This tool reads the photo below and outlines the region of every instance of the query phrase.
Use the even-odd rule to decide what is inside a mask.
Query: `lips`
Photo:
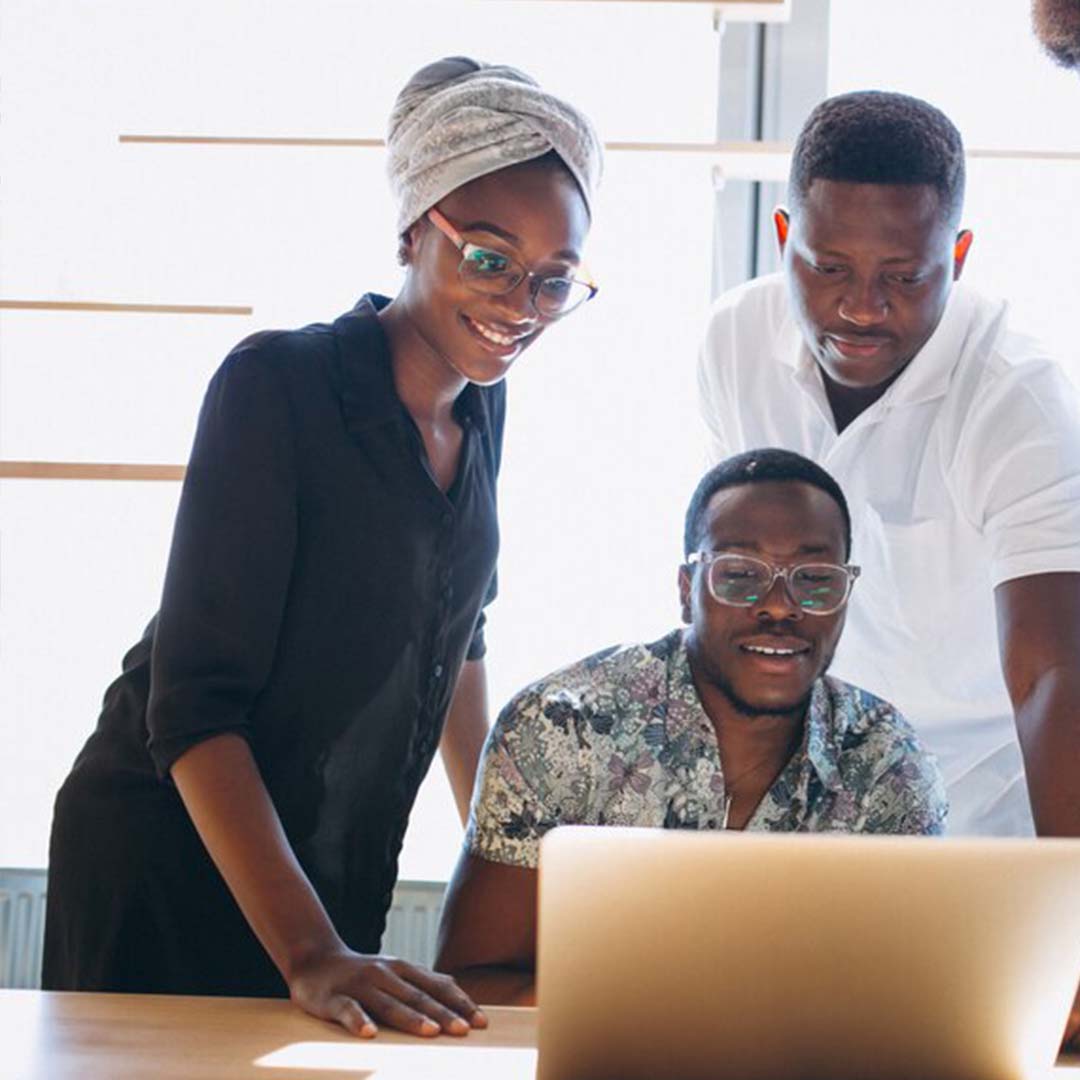
[[[829,346],[842,357],[848,359],[870,359],[878,355],[886,347],[892,343],[892,338],[885,335],[862,335],[826,333],[825,338]]]
[[[737,642],[739,649],[744,653],[773,660],[793,660],[811,652],[811,644],[805,640],[791,635],[756,635]]]
[[[523,347],[523,343],[535,332],[535,326],[531,324],[525,328],[519,327],[513,328],[497,323],[480,320],[463,313],[460,317],[463,324],[470,334],[490,351],[503,358],[513,357]]]

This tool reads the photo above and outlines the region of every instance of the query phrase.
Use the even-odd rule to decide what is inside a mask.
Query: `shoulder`
[[[1066,413],[1069,424],[1075,422],[1077,394],[1052,352],[1037,337],[1010,327],[1007,303],[958,286],[956,290],[967,311],[967,332],[962,357],[949,392],[953,404],[969,422],[988,416],[999,417],[1013,412],[1019,422],[1039,416],[1054,418]]]
[[[712,305],[708,322],[708,335],[725,333],[753,331],[760,335],[762,331],[778,333],[786,321],[789,309],[786,284],[782,274],[778,273],[753,279],[721,294]]]
[[[653,643],[614,646],[596,653],[543,677],[519,692],[502,711],[496,725],[501,733],[511,735],[523,725],[537,724],[560,731],[565,735],[609,735],[620,721],[627,702],[648,700],[665,694],[669,637]]]
[[[912,725],[894,705],[870,692],[831,676],[825,676],[823,680],[828,697],[831,725],[843,754],[853,754],[884,771],[901,758],[920,765],[932,762],[931,756]]]
[[[274,383],[281,384],[310,376],[317,371],[325,371],[334,354],[334,339],[332,326],[325,324],[314,324],[303,328],[291,330],[265,330],[257,332],[244,339],[231,349],[213,377],[212,383],[231,382],[247,384]]]

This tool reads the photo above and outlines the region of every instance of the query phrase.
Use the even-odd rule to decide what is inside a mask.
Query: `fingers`
[[[411,1000],[406,1001],[395,993],[375,986],[366,989],[365,1002],[370,1012],[386,1025],[407,1033],[423,1037],[434,1037],[444,1030],[440,1021],[426,1014],[432,1002],[420,992],[408,996]],[[464,1022],[458,1018],[458,1023],[464,1026]]]
[[[487,1026],[487,1018],[477,1005],[460,987],[452,977],[427,970],[407,965],[408,971],[398,971],[399,976],[419,987],[431,997],[440,1002],[458,1016],[464,1018],[475,1028],[483,1028]]]
[[[422,1030],[420,1034],[437,1034],[439,1030],[451,1035],[461,1036],[468,1033],[470,1026],[466,1018],[421,986],[421,972],[407,964],[396,971],[392,969],[386,972],[386,981],[378,988],[398,1003],[434,1022],[436,1031]],[[435,980],[423,979],[429,985],[433,985]],[[440,985],[438,991],[445,993]]]
[[[377,1034],[376,1022],[420,1037],[431,1037],[443,1033],[458,1036],[466,1035],[472,1027],[487,1027],[486,1017],[450,976],[438,974],[391,957],[362,956],[352,954],[344,958],[336,956],[319,964],[293,980],[290,989],[293,1000],[312,1015],[338,1023],[347,1031],[359,1037],[370,1038]]]
[[[345,995],[339,994],[330,997],[326,1003],[326,1013],[324,1018],[337,1022],[348,1032],[362,1038],[373,1038],[377,1032],[377,1027],[357,1001]]]

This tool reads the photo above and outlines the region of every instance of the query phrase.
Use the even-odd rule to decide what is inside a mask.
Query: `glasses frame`
[[[462,256],[462,260],[458,267],[459,276],[466,285],[479,295],[497,296],[508,295],[524,281],[528,281],[530,301],[537,314],[549,320],[561,319],[577,310],[596,296],[599,287],[590,276],[582,278],[553,273],[541,273],[527,269],[516,259],[503,252],[467,241],[438,209],[434,207],[426,211],[426,218],[452,243]],[[491,251],[508,259],[521,270],[522,276],[502,292],[493,292],[474,288],[463,271],[468,255],[474,251]],[[567,310],[554,314],[542,310],[537,303],[537,295],[544,281],[549,279],[569,280],[588,289],[588,295]]]
[[[733,607],[747,608],[763,604],[772,591],[778,579],[782,579],[788,596],[801,613],[818,617],[825,617],[840,611],[848,602],[855,582],[861,574],[861,567],[854,564],[841,564],[811,561],[778,567],[760,558],[729,551],[715,552],[699,551],[690,553],[687,557],[687,564],[708,567],[719,559],[726,558],[738,559],[751,562],[764,567],[770,576],[768,583],[762,592],[759,600],[742,603],[718,596],[713,587],[711,571],[707,573],[706,582],[710,594],[716,602]],[[792,575],[809,567],[822,567],[845,572],[846,588],[842,601],[827,610],[816,610],[801,606],[794,596],[791,583]]]

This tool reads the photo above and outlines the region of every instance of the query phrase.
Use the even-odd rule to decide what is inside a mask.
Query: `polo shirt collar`
[[[333,325],[341,377],[341,397],[344,420],[349,434],[360,440],[370,428],[389,422],[401,421],[405,412],[394,385],[389,341],[377,314],[391,301],[388,297],[370,293],[362,296],[353,309],[336,319]],[[475,423],[481,420],[480,388],[469,382],[458,398],[454,408],[459,418]]]
[[[900,406],[920,403],[944,396],[963,352],[972,320],[975,298],[963,285],[955,284],[951,291],[941,318],[931,337],[877,403],[882,411]],[[824,387],[818,366],[789,310],[778,336],[778,359],[792,369],[794,378],[816,401],[824,399]]]

